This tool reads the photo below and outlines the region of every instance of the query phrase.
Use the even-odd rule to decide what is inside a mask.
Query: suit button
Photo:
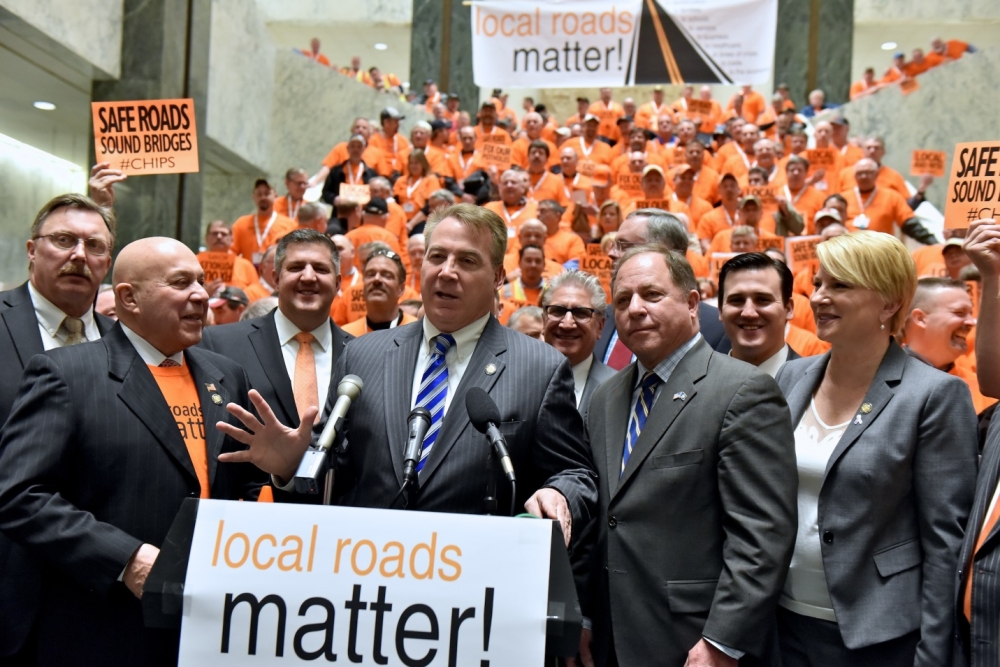
[[[609,517],[608,522],[609,528],[614,529],[617,525],[617,521],[616,517],[612,516],[613,517]]]
[[[197,492],[193,491],[189,491],[188,496],[194,498],[194,497],[198,497],[199,494]]]
[[[834,536],[832,532],[828,530],[823,532],[822,538],[823,542],[827,544],[832,544],[834,541]]]

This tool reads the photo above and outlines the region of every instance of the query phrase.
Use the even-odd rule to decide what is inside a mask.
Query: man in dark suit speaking
[[[734,666],[742,657],[757,658],[763,654],[796,537],[797,472],[790,413],[775,381],[750,365],[713,351],[698,332],[699,295],[693,273],[683,255],[649,244],[628,249],[615,266],[612,294],[617,330],[637,361],[600,386],[592,399],[587,421],[599,479],[598,536],[593,573],[594,602],[584,612],[593,618],[593,653],[596,665],[635,667],[651,665]]]
[[[114,270],[116,309],[120,323],[98,341],[60,348],[33,357],[25,369],[20,389],[0,440],[0,529],[41,564],[43,574],[38,603],[36,665],[176,665],[179,633],[144,629],[139,600],[145,580],[184,498],[254,499],[267,478],[250,465],[217,465],[218,455],[239,445],[205,424],[227,418],[225,402],[245,402],[249,386],[240,366],[209,351],[190,347],[200,340],[208,308],[202,268],[191,251],[173,239],[148,237],[122,249]]]
[[[343,430],[351,447],[339,463],[335,492],[342,505],[380,508],[402,506],[393,502],[401,486],[408,413],[416,406],[424,406],[432,413],[431,426],[423,443],[419,469],[419,493],[410,507],[417,510],[483,514],[485,489],[497,478],[498,507],[505,511],[510,502],[509,488],[495,465],[485,438],[472,428],[464,403],[468,390],[477,386],[490,394],[501,414],[500,431],[505,435],[518,480],[516,505],[534,514],[559,520],[568,543],[573,522],[583,525],[590,517],[597,491],[581,417],[576,408],[569,362],[551,347],[501,326],[490,313],[495,292],[503,284],[507,230],[503,219],[488,210],[470,205],[456,205],[436,213],[427,224],[421,283],[425,317],[417,323],[368,334],[349,343],[338,361],[336,377],[354,373],[364,381],[364,391],[351,407]],[[222,461],[251,461],[277,478],[277,484],[291,479],[311,437],[302,427],[295,431],[281,425],[258,396],[250,394],[264,422],[233,405],[229,409],[244,422],[251,434],[221,423],[218,427],[251,447],[247,451],[223,456]]]

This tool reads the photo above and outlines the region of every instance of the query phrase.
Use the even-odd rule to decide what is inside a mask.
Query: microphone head
[[[486,391],[478,387],[473,387],[466,393],[466,408],[472,424],[480,433],[486,433],[488,424],[492,423],[498,426],[502,419],[496,404]]]
[[[407,422],[409,423],[418,418],[425,420],[429,425],[431,421],[431,414],[425,407],[420,406],[413,408],[408,417]]]
[[[345,396],[349,398],[353,401],[357,399],[363,388],[363,382],[361,378],[352,374],[343,377],[337,388],[337,396]]]

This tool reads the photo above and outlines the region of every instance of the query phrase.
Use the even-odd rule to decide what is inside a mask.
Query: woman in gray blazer
[[[969,392],[962,381],[909,357],[891,338],[902,324],[917,281],[914,263],[903,245],[890,234],[857,232],[825,241],[816,248],[820,261],[812,302],[819,337],[833,346],[827,355],[788,362],[776,377],[792,412],[799,473],[798,536],[779,607],[779,634],[783,667],[935,666],[951,664],[956,562],[975,485],[977,452],[976,417]]]

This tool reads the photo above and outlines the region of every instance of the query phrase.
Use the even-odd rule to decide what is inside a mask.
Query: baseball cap
[[[589,98],[580,96],[582,97],[576,97],[576,102],[588,102],[589,104]]]
[[[592,185],[598,187],[608,187],[611,183],[611,178],[610,167],[604,164],[595,166],[593,174],[591,178]]]
[[[435,132],[444,129],[450,129],[452,126],[451,122],[443,120],[433,120],[430,124],[433,132]]]
[[[255,190],[262,185],[267,187],[273,190],[273,187],[267,179],[261,178],[257,178],[254,183],[253,190]]]
[[[493,97],[483,101],[481,105],[481,108],[489,107],[496,108],[496,101]]]
[[[249,304],[249,299],[243,290],[234,286],[227,286],[215,297],[209,299],[209,306],[212,308],[217,308],[227,303],[238,304],[245,306]]]
[[[944,244],[942,248],[942,255],[948,251],[953,248],[957,248],[962,249],[964,244],[964,239],[957,237],[950,237]]]
[[[663,86],[659,85],[655,85],[653,88],[653,92],[663,92]]]
[[[718,183],[721,185],[723,181],[728,178],[738,183],[738,179],[731,171],[726,171],[720,175]]]
[[[691,166],[687,164],[681,164],[675,167],[674,167],[672,171],[674,176],[685,173],[691,170]]]
[[[584,123],[592,121],[600,123],[600,120],[596,115],[587,113],[584,117],[583,120]]]
[[[842,223],[842,219],[839,211],[833,208],[825,208],[820,210],[815,214],[814,219],[817,220],[823,218],[830,218],[834,220],[838,223]]]
[[[648,173],[654,171],[658,172],[661,176],[665,176],[663,170],[659,165],[655,164],[649,164],[643,169],[642,175],[643,179]]]
[[[762,207],[760,199],[755,195],[743,196],[739,201],[738,208],[743,208],[746,204],[751,202],[756,203],[757,207]]]
[[[349,143],[357,141],[365,145],[367,144],[367,141],[362,134],[353,134],[349,139]]]
[[[384,215],[388,213],[388,207],[385,200],[377,197],[372,197],[363,209],[363,213],[378,215]]]
[[[627,115],[617,119],[616,124],[620,124],[624,122],[634,122],[634,120],[632,116]]]
[[[850,126],[849,120],[845,117],[841,115],[838,115],[833,118],[829,121],[833,124],[836,125]]]
[[[386,107],[381,111],[380,116],[380,120],[389,119],[393,119],[400,120],[406,118],[396,108],[392,107]]]

